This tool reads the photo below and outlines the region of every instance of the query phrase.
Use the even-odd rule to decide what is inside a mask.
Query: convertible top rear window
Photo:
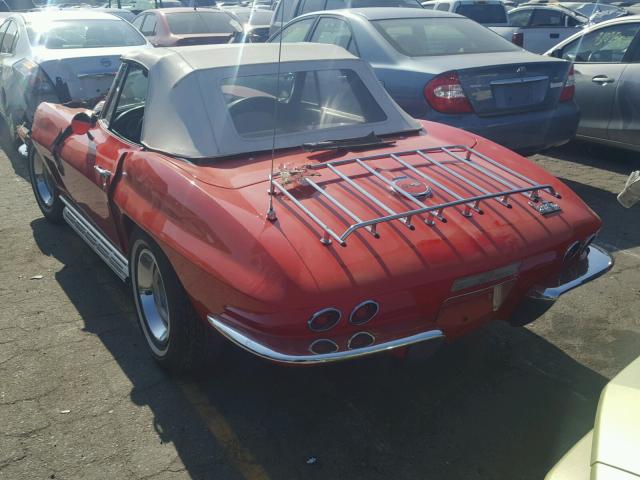
[[[410,18],[377,20],[372,22],[375,27],[398,52],[411,57],[420,56],[466,54],[505,52],[521,50],[520,48],[481,25],[472,20],[464,18]]]
[[[328,69],[323,70],[291,72],[281,74],[279,80],[275,74],[267,74],[235,77],[224,79],[222,83],[222,90],[227,108],[236,130],[241,136],[251,138],[272,135],[274,123],[279,134],[371,123],[384,121],[387,117],[360,78],[354,71],[346,69]],[[276,97],[277,99],[277,121],[276,118]]]
[[[119,47],[143,45],[146,43],[145,39],[134,27],[124,20],[114,18],[113,20],[107,19],[93,19],[61,20],[34,24],[30,24],[27,29],[29,38],[33,45],[42,45],[49,49],[97,48],[106,47]]]

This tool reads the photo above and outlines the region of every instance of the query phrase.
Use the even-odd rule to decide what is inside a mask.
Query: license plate
[[[492,86],[493,94],[497,107],[507,109],[528,106],[539,103],[543,101],[546,93],[545,82],[539,81],[537,82],[532,82],[497,85]]]

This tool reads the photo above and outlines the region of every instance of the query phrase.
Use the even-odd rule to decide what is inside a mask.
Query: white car
[[[423,8],[454,13],[465,16],[485,26],[508,26],[509,24],[507,13],[507,8],[501,0],[437,0],[422,3]]]
[[[560,4],[532,4],[522,5],[508,12],[509,27],[503,27],[499,26],[490,28],[508,40],[534,53],[542,54],[550,48],[588,25],[589,18],[577,12],[559,5]]]
[[[0,27],[0,117],[5,123],[12,141],[16,139],[16,128],[21,125],[30,126],[36,107],[43,101],[59,103],[77,102],[83,105],[91,106],[104,96],[111,84],[120,64],[120,56],[133,48],[151,47],[145,38],[128,22],[110,14],[81,9],[56,11],[17,13],[7,17]]]

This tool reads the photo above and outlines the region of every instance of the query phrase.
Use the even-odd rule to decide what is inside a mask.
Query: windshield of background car
[[[12,11],[25,11],[36,8],[35,3],[31,0],[5,0],[6,6],[7,4]]]
[[[175,34],[193,34],[234,33],[241,30],[239,23],[228,14],[221,12],[202,12],[194,11],[192,12],[184,12],[167,14],[166,16],[170,31]]]
[[[640,30],[640,23],[625,23],[602,28],[596,30],[588,33],[568,44],[562,50],[562,58],[568,60],[578,62],[605,63],[618,63],[622,61],[636,36]]]
[[[350,8],[386,7],[418,8],[423,8],[417,0],[352,0],[348,3]],[[340,7],[331,7],[332,0],[327,0],[327,9],[336,8]],[[334,0],[339,2],[342,0]]]
[[[241,21],[250,25],[270,25],[273,14],[270,10],[260,10],[256,9],[251,11],[233,12]]]
[[[275,116],[277,107],[276,133],[291,133],[337,127],[380,122],[386,120],[386,115],[357,74],[350,69],[329,69],[323,70],[282,73],[279,78],[274,74],[267,74],[237,77],[224,79],[221,87],[227,108],[236,130],[241,136],[251,138],[268,136],[273,133]]]
[[[31,45],[41,45],[48,49],[68,49],[133,46],[144,45],[147,41],[134,27],[124,20],[114,18],[113,20],[107,19],[90,19],[64,20],[28,25],[27,30]]]
[[[383,36],[398,52],[411,57],[421,56],[467,54],[519,51],[520,48],[472,20],[463,18],[403,18],[401,19],[389,19],[372,21],[372,23]]]
[[[479,23],[483,24],[506,23],[508,22],[504,6],[496,4],[461,4],[457,9],[455,13],[465,16]]]

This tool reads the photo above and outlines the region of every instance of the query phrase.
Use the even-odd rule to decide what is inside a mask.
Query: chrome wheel
[[[136,267],[136,276],[135,281],[138,305],[144,326],[145,333],[149,339],[152,347],[161,355],[167,350],[170,330],[170,319],[168,301],[164,281],[154,254],[148,248],[143,248],[138,257]]]
[[[42,158],[39,154],[34,153],[33,164],[33,170],[36,193],[39,197],[41,202],[48,208],[52,207],[55,199],[53,183],[51,175]]]

